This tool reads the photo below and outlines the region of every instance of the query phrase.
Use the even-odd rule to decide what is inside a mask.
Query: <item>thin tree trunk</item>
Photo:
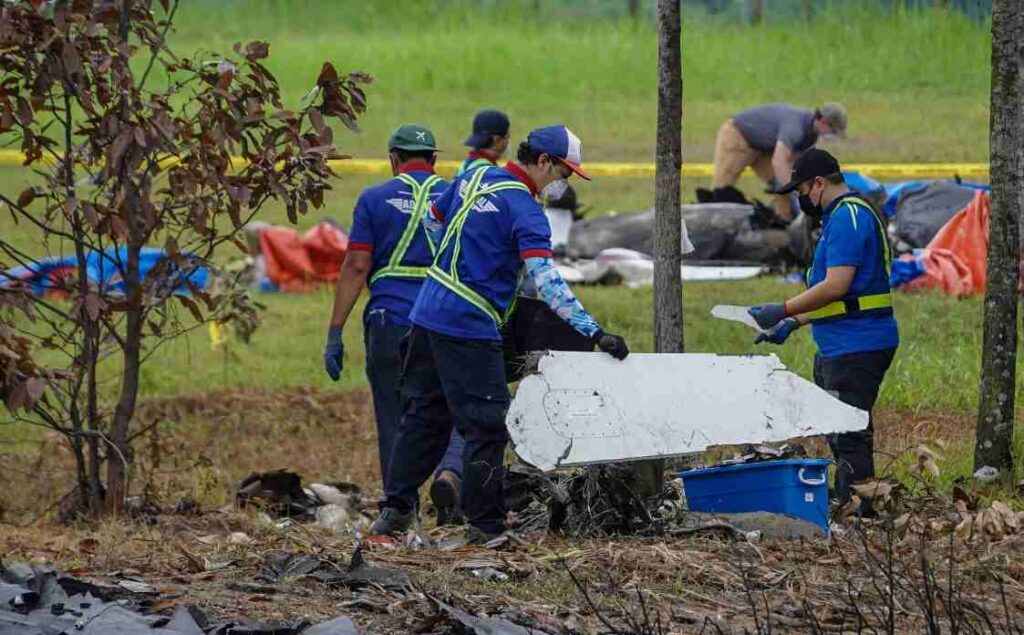
[[[640,0],[628,0],[628,11],[630,16],[634,18],[638,17],[639,13],[640,5]]]
[[[123,364],[119,398],[114,412],[107,463],[107,507],[114,512],[121,509],[128,494],[127,475],[129,457],[128,440],[131,421],[134,414],[138,392],[143,318],[144,313],[139,275],[139,254],[144,244],[144,232],[140,226],[143,221],[137,192],[128,172],[126,157],[121,156],[118,177],[125,194],[121,210],[128,229],[126,256],[127,262],[121,263],[127,303],[129,307],[125,314],[125,333],[121,344]],[[130,31],[130,19],[133,0],[122,0],[120,20],[120,37],[123,42],[128,43]],[[122,121],[128,122],[127,100],[121,96]]]
[[[1024,50],[1020,38],[1024,30],[1024,7],[1019,0],[994,0],[992,20],[992,53],[990,147],[991,208],[988,260],[988,276],[985,301],[981,383],[975,454],[975,469],[989,465],[1005,472],[1013,467],[1012,442],[1015,408],[1018,296],[1017,286],[1021,251],[1019,231],[1024,201],[1024,108]]]
[[[766,0],[748,0],[749,4],[749,23],[752,25],[756,25],[761,23],[765,16],[765,4]]]
[[[682,118],[682,90],[680,0],[658,0],[659,47],[657,137],[656,144],[656,183],[654,245],[654,351],[661,353],[676,353],[683,351],[681,268],[681,197],[680,193],[682,158],[681,130]]]
[[[681,32],[680,0],[658,0],[659,57],[658,66],[658,103],[656,148],[654,254],[654,281],[653,302],[655,351],[661,353],[678,353],[683,351],[681,268],[681,222],[680,185],[682,161],[681,134],[682,105]],[[664,460],[635,462],[632,469],[642,495],[652,496],[660,493],[663,484]]]

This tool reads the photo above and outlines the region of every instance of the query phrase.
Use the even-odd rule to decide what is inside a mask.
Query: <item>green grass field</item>
[[[575,130],[584,142],[586,160],[649,160],[653,157],[656,98],[656,32],[651,21],[613,20],[542,2],[539,14],[530,0],[507,0],[481,10],[481,2],[453,0],[358,2],[350,0],[254,0],[198,3],[184,2],[174,43],[181,52],[197,49],[228,50],[233,42],[264,38],[271,42],[269,66],[279,77],[287,97],[294,100],[310,88],[322,61],[331,60],[339,69],[368,71],[374,78],[361,136],[341,136],[342,148],[359,156],[380,155],[387,133],[402,121],[420,121],[433,127],[442,145],[456,157],[474,111],[488,107],[504,108],[511,116],[516,142],[533,126],[562,121]],[[810,107],[825,101],[843,101],[850,111],[850,139],[834,147],[846,161],[985,161],[987,156],[989,38],[986,28],[954,13],[937,12],[894,14],[851,9],[820,12],[814,22],[774,23],[755,28],[709,20],[696,13],[683,16],[685,160],[710,161],[715,129],[734,111],[763,102],[788,101]]]
[[[361,157],[380,157],[388,131],[404,121],[420,121],[433,127],[449,158],[459,158],[473,112],[486,107],[503,108],[512,117],[514,142],[535,125],[564,121],[583,138],[586,160],[651,160],[654,148],[656,35],[652,24],[587,15],[556,7],[537,15],[530,2],[497,3],[493,9],[475,10],[479,3],[434,0],[378,2],[332,0],[183,2],[173,42],[177,52],[228,50],[234,41],[270,40],[270,65],[293,104],[311,86],[322,61],[331,60],[342,70],[363,70],[374,76],[361,134],[337,134],[342,151]],[[830,146],[845,161],[987,161],[989,38],[986,27],[945,11],[885,14],[856,10],[824,15],[810,23],[772,24],[751,28],[686,15],[683,39],[685,76],[684,135],[686,161],[710,161],[715,129],[734,111],[763,102],[788,101],[809,106],[834,99],[848,105],[851,137]],[[355,319],[345,333],[348,354],[343,382],[332,385],[321,370],[320,353],[330,305],[329,293],[261,296],[267,307],[261,329],[250,344],[231,343],[227,351],[212,350],[205,330],[166,345],[143,371],[143,399],[240,384],[274,388],[307,384],[342,389],[363,385],[361,331]],[[981,340],[981,303],[978,299],[954,300],[935,294],[900,296],[896,299],[903,343],[884,388],[881,405],[909,410],[969,412],[976,408]],[[794,370],[809,376],[814,347],[807,332],[800,332],[786,347],[754,347],[746,328],[710,319],[708,309],[718,303],[746,304],[779,300],[799,290],[770,277],[746,283],[684,285],[687,350],[728,354],[775,352]],[[651,350],[651,290],[580,288],[578,294],[608,330],[623,333],[635,351]],[[653,204],[653,178],[602,178],[579,186],[580,198],[593,214],[644,209]],[[323,212],[348,224],[355,195],[378,177],[347,176],[336,183]],[[26,252],[41,255],[59,252],[58,243],[44,249],[26,228],[1,215],[0,234]],[[16,195],[32,177],[26,169],[1,168],[0,189]],[[282,209],[269,209],[261,220],[285,223]],[[684,201],[704,181],[684,180]],[[299,228],[311,226],[320,216],[300,218]],[[749,179],[743,185],[754,194],[760,185]]]

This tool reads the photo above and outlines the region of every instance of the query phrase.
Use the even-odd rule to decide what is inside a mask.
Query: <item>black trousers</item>
[[[826,358],[816,356],[814,364],[814,379],[815,383],[845,403],[869,412],[869,425],[866,431],[829,435],[829,441],[836,463],[835,494],[840,503],[845,503],[850,495],[850,487],[854,482],[874,477],[873,442],[873,419],[871,412],[877,399],[883,379],[892,362],[896,348]]]
[[[366,358],[365,369],[373,398],[377,431],[382,481],[386,490],[389,477],[390,460],[403,412],[400,388],[403,359],[401,345],[409,331],[409,327],[396,325],[389,321],[384,310],[376,310],[368,314],[364,322],[364,337]],[[435,474],[446,470],[461,476],[463,460],[464,442],[457,432],[453,431],[445,453],[436,468]]]
[[[387,506],[406,511],[414,508],[418,491],[445,453],[453,425],[465,440],[462,473],[462,508],[468,523],[487,533],[499,533],[504,530],[505,511],[504,492],[504,452],[509,438],[505,424],[510,397],[505,378],[504,356],[501,342],[455,338],[414,326],[410,332],[405,357],[401,390],[404,412],[390,460],[389,481],[386,486]]]

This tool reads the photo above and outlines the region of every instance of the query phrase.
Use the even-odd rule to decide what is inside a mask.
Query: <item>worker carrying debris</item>
[[[394,178],[364,190],[356,202],[348,248],[337,284],[324,358],[326,372],[335,382],[339,379],[343,364],[343,328],[362,289],[368,282],[370,296],[364,312],[365,369],[373,397],[378,437],[380,465],[385,490],[390,480],[389,464],[402,413],[399,392],[401,365],[400,343],[409,330],[411,310],[434,257],[434,248],[421,223],[432,204],[449,184],[434,173],[436,147],[434,135],[426,126],[408,123],[395,130],[388,140],[389,157]],[[430,467],[436,469],[431,494],[437,510],[439,525],[457,521],[461,514],[458,503],[464,441],[454,429],[445,450]]]
[[[505,530],[504,473],[503,459],[508,437],[505,419],[510,400],[506,379],[500,328],[513,309],[520,276],[530,275],[543,299],[561,317],[605,352],[624,360],[629,351],[622,337],[606,333],[580,304],[554,266],[549,225],[535,197],[557,198],[564,190],[572,173],[588,179],[581,166],[581,142],[566,126],[557,125],[533,130],[519,147],[516,160],[502,168],[489,165],[466,171],[431,208],[438,242],[437,256],[411,312],[412,327],[404,363],[402,394],[405,410],[389,469],[385,506],[373,526],[374,534],[397,534],[414,523],[418,491],[442,456],[453,424],[466,440],[461,497],[471,543],[483,544]]]
[[[738,194],[734,187],[744,169],[751,166],[757,176],[767,182],[770,192],[775,192],[776,188],[787,181],[797,157],[815,144],[820,136],[831,135],[844,136],[847,126],[847,116],[844,107],[838,103],[828,103],[813,111],[786,104],[773,104],[751,108],[738,113],[724,123],[718,131],[715,144],[713,164],[713,202],[738,202],[732,197]],[[791,197],[775,193],[773,205],[777,217],[789,223],[794,217]]]
[[[463,144],[471,148],[466,159],[457,170],[456,176],[460,176],[464,173],[473,169],[490,165],[495,165],[508,148],[510,137],[510,121],[506,114],[497,110],[485,110],[478,113],[474,118],[472,132]]]
[[[796,160],[789,183],[777,190],[780,194],[797,193],[801,212],[821,219],[822,233],[814,249],[813,262],[807,273],[807,290],[786,302],[752,307],[749,313],[766,332],[759,334],[755,341],[782,344],[794,330],[810,322],[818,350],[814,365],[814,382],[844,402],[870,413],[877,399],[881,384],[897,349],[899,338],[889,285],[891,256],[885,225],[879,212],[846,186],[837,160],[825,150],[811,149]],[[873,428],[870,417],[867,430],[830,436],[829,440],[837,465],[834,495],[842,505],[849,499],[851,483],[874,477]]]

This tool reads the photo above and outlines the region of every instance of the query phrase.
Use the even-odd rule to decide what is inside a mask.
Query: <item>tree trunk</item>
[[[1024,193],[1020,186],[1024,181],[1024,47],[1019,37],[1024,31],[1024,7],[1019,0],[994,0],[992,12],[992,54],[990,142],[991,209],[988,258],[988,277],[984,309],[984,327],[981,383],[975,454],[975,469],[988,465],[1004,472],[1013,469],[1012,442],[1015,407],[1018,297],[1017,286],[1021,249],[1019,236]]]
[[[654,279],[653,302],[655,351],[661,353],[680,353],[683,349],[681,266],[681,224],[680,187],[682,160],[681,135],[682,102],[681,31],[680,0],[658,0],[659,58],[658,112],[657,116],[655,221],[654,234]],[[663,485],[664,460],[636,462],[632,467],[642,496],[652,496],[660,493]]]
[[[639,17],[640,0],[628,0],[628,11],[630,16],[634,18]]]
[[[141,286],[139,279],[139,253],[142,244],[129,244],[127,251],[127,261],[124,272],[126,292],[130,307],[126,314],[124,340],[122,345],[123,365],[119,399],[115,408],[107,464],[107,507],[114,512],[121,509],[128,494],[127,473],[129,462],[129,437],[130,425],[135,412],[139,383],[143,314]]]
[[[682,158],[681,130],[682,116],[682,90],[680,0],[658,0],[659,47],[657,137],[656,144],[656,183],[654,245],[654,351],[661,353],[677,353],[683,350],[681,268],[681,198],[680,193]]]
[[[748,0],[749,10],[749,24],[754,25],[760,24],[763,20],[765,16],[765,6],[766,0]]]

